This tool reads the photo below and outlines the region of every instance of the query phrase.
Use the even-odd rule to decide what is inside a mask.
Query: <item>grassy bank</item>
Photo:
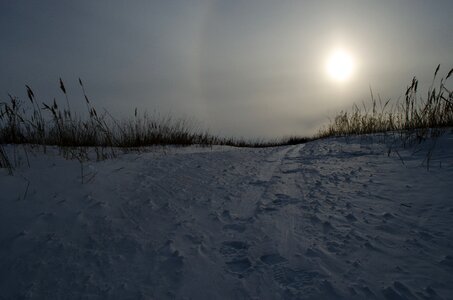
[[[384,101],[371,93],[371,103],[361,107],[354,105],[352,111],[342,111],[326,126],[320,130],[318,134],[312,137],[290,137],[273,140],[250,140],[219,137],[197,128],[186,120],[169,117],[152,117],[145,113],[141,113],[136,110],[133,116],[127,119],[117,120],[106,110],[99,112],[87,96],[83,83],[79,78],[79,83],[86,109],[83,115],[73,113],[64,82],[60,78],[59,85],[64,101],[44,102],[37,98],[31,87],[25,85],[28,98],[25,102],[12,95],[5,101],[0,101],[0,167],[12,170],[12,164],[2,145],[9,144],[19,145],[27,144],[47,146],[58,146],[64,155],[82,161],[88,159],[87,148],[93,148],[97,159],[113,158],[118,149],[139,149],[143,147],[155,145],[201,145],[205,146],[224,145],[239,147],[270,147],[303,143],[315,139],[336,136],[345,136],[392,132],[397,138],[405,143],[409,137],[420,140],[440,133],[442,128],[453,127],[453,92],[447,88],[446,83],[453,73],[453,68],[445,76],[439,78],[440,66],[434,72],[431,86],[426,97],[420,97],[418,89],[418,81],[415,77],[407,88],[403,100],[394,102],[390,100]]]
[[[410,85],[407,87],[403,101],[392,102],[391,100],[382,101],[380,97],[375,97],[371,91],[371,104],[360,107],[354,104],[352,111],[342,111],[325,127],[321,129],[318,135],[319,137],[344,136],[386,132],[411,133],[429,134],[433,128],[438,128],[453,127],[453,94],[451,90],[447,89],[446,84],[447,80],[452,76],[453,68],[448,72],[445,77],[438,79],[440,68],[440,64],[435,70],[431,86],[426,97],[419,96],[418,87],[418,80],[414,77]]]
[[[239,147],[266,147],[292,144],[304,142],[309,138],[297,137],[292,137],[269,141],[259,140],[250,140],[219,137],[208,132],[196,128],[189,122],[183,119],[174,119],[170,117],[150,117],[147,113],[142,114],[136,110],[134,116],[128,119],[117,120],[106,110],[99,112],[92,104],[85,91],[83,83],[79,78],[79,85],[83,92],[86,109],[86,114],[82,116],[75,114],[71,109],[71,105],[64,82],[60,79],[59,85],[64,98],[63,104],[59,103],[54,99],[52,103],[41,102],[30,87],[26,86],[28,101],[22,101],[15,96],[9,95],[9,99],[0,103],[0,144],[23,144],[54,145],[62,147],[110,147],[133,148],[157,145],[227,145]]]

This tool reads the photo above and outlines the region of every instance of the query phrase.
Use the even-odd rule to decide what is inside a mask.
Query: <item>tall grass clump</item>
[[[446,87],[446,81],[452,76],[453,68],[448,72],[445,78],[440,79],[437,87],[434,87],[440,69],[440,65],[435,69],[433,80],[427,94],[426,98],[419,97],[418,90],[418,81],[416,77],[413,78],[411,84],[407,87],[403,101],[398,101],[392,105],[391,100],[382,101],[380,97],[376,99],[371,91],[371,107],[354,105],[352,111],[342,111],[325,127],[320,130],[319,137],[340,136],[359,135],[363,134],[389,132],[409,133],[418,132],[429,133],[431,128],[436,128],[453,127],[453,92]]]
[[[102,112],[97,111],[88,97],[81,78],[78,82],[83,94],[86,112],[83,116],[72,112],[67,89],[62,79],[60,77],[59,86],[65,100],[63,104],[54,99],[49,102],[39,102],[31,87],[26,84],[27,101],[22,101],[16,97],[8,94],[9,100],[0,102],[0,144],[17,144],[54,145],[64,149],[82,147],[94,147],[99,158],[107,156],[114,156],[114,148],[135,148],[154,145],[225,145],[241,147],[261,147],[281,145],[307,141],[308,139],[295,137],[272,141],[249,141],[238,139],[221,138],[193,126],[189,121],[182,119],[175,119],[170,116],[164,117],[151,117],[145,113],[141,114],[135,109],[134,117],[123,120],[116,120],[106,109]],[[77,151],[75,157],[80,160],[86,151]],[[0,161],[3,165],[5,159]]]
[[[64,105],[59,104],[55,99],[49,103],[44,102],[38,103],[34,91],[26,84],[28,103],[24,103],[15,96],[9,95],[9,100],[0,102],[0,144],[25,144],[54,145],[64,147],[135,147],[162,144],[173,144],[186,145],[199,143],[208,144],[213,142],[214,138],[205,133],[198,133],[193,131],[189,123],[183,120],[174,120],[170,118],[152,119],[147,115],[139,116],[136,109],[134,118],[127,121],[118,121],[107,111],[100,113],[91,104],[81,80],[79,78],[79,84],[83,91],[87,114],[83,116],[79,116],[71,111],[67,89],[60,78],[60,88],[66,100]]]

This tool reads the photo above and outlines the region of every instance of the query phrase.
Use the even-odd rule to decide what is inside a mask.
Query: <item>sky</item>
[[[384,100],[391,98],[395,100],[402,96],[413,75],[419,78],[423,92],[431,83],[434,70],[441,63],[441,74],[446,74],[453,65],[453,0],[421,0],[338,1],[204,0],[121,1],[117,0],[41,1],[1,0],[0,7],[0,101],[6,101],[9,93],[26,100],[25,84],[31,86],[40,102],[65,101],[57,83],[60,77],[65,81],[73,108],[82,110],[84,106],[78,78],[83,80],[87,93],[98,109],[105,108],[119,119],[131,117],[136,109],[154,115],[165,115],[192,120],[198,126],[218,135],[251,138],[273,138],[294,135],[312,135],[340,110],[352,108],[353,103],[369,102],[370,88]],[[347,79],[341,80],[328,75],[326,64],[333,52],[342,50],[351,61],[351,74]]]

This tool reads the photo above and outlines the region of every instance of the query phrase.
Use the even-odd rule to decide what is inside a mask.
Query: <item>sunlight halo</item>
[[[336,49],[330,53],[327,60],[325,65],[327,73],[331,79],[337,82],[344,82],[348,81],[351,77],[353,73],[354,69],[354,60],[351,54],[347,51],[343,49]]]

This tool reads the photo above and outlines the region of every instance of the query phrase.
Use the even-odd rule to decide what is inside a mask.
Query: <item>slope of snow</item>
[[[197,147],[153,149],[146,153],[125,154],[115,159],[98,162],[93,161],[83,164],[84,183],[81,182],[81,165],[75,160],[66,160],[56,154],[28,151],[29,168],[22,148],[15,149],[16,160],[22,162],[11,177],[0,168],[0,299],[361,299],[453,299],[453,199],[451,192],[453,181],[453,133],[438,138],[433,152],[429,152],[434,141],[428,141],[420,147],[388,151],[388,146],[377,136],[321,140],[301,145],[261,149],[237,149],[228,147],[202,148]],[[7,146],[12,159],[14,150]]]

